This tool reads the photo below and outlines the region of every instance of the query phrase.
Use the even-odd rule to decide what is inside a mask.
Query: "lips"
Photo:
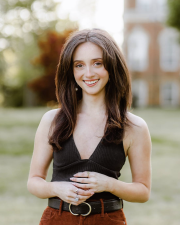
[[[90,87],[93,86],[95,86],[98,82],[100,79],[95,79],[97,80],[83,80],[86,85]]]

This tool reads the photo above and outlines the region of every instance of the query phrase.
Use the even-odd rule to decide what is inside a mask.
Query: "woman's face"
[[[107,84],[109,77],[108,71],[104,68],[103,61],[103,53],[102,49],[98,46],[90,42],[86,42],[84,43],[79,45],[75,50],[73,56],[73,70],[75,79],[77,83],[82,89],[83,93],[89,94],[92,95],[96,95],[100,93],[105,92],[105,85]]]

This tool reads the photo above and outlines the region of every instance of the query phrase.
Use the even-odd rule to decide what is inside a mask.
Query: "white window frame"
[[[144,71],[148,68],[149,60],[149,37],[147,33],[139,26],[136,26],[131,32],[128,37],[127,44],[127,51],[128,65],[131,71]]]
[[[180,49],[178,41],[178,34],[175,30],[175,29],[170,28],[166,28],[161,32],[159,36],[160,56],[160,68],[165,71],[174,72],[178,70],[179,69],[180,59]]]
[[[135,100],[138,107],[144,107],[148,105],[148,100],[149,90],[147,82],[141,79],[137,79],[132,81],[132,90],[133,96],[137,99]]]
[[[152,0],[136,0],[136,7],[137,9],[143,11],[141,10],[145,11],[143,10],[147,11],[151,11],[152,7]]]
[[[170,82],[166,82],[162,84],[161,83],[160,92],[160,102],[162,106],[178,106],[179,104],[179,86],[177,82],[175,81],[168,81]]]

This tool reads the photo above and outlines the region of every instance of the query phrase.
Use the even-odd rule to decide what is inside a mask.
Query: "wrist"
[[[48,188],[50,196],[54,197],[57,196],[56,187],[55,182],[48,182]]]
[[[117,181],[113,178],[109,177],[109,179],[107,179],[106,190],[108,192],[113,193],[114,189],[114,184],[115,186],[114,181]]]

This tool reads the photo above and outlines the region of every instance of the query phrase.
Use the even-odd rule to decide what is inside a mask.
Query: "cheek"
[[[102,70],[101,75],[101,76],[103,79],[108,81],[109,77],[109,74],[106,70]]]
[[[80,75],[79,71],[75,71],[74,69],[73,74],[74,72],[74,77],[76,81],[77,83],[78,81],[79,80],[81,75]]]

